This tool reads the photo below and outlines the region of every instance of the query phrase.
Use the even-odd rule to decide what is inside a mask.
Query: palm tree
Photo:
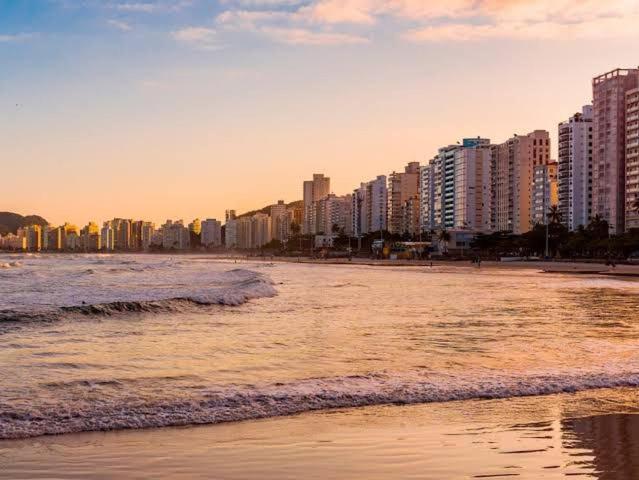
[[[548,211],[547,216],[549,223],[553,224],[557,224],[561,222],[562,218],[561,212],[560,211],[557,205],[551,205]]]
[[[444,250],[447,251],[448,243],[451,239],[451,235],[450,234],[446,229],[442,229],[439,233],[438,238],[440,242],[440,243],[444,244]]]
[[[634,201],[632,203],[631,207],[634,209],[635,213],[639,214],[639,194],[636,194],[635,197]]]

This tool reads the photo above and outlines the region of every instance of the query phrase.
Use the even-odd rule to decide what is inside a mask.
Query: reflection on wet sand
[[[639,415],[628,415],[612,414],[610,415],[594,416],[583,418],[564,420],[561,425],[564,448],[576,464],[580,464],[599,480],[639,480]]]

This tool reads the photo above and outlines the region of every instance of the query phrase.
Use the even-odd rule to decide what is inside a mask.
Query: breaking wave
[[[121,298],[111,301],[85,302],[57,307],[47,307],[36,310],[0,310],[0,322],[28,322],[53,321],[74,314],[86,316],[106,316],[127,313],[181,312],[188,308],[217,305],[224,306],[238,306],[254,299],[276,296],[277,292],[271,279],[252,270],[236,269],[221,273],[209,279],[206,285],[184,285],[166,289],[156,289],[150,288],[142,293],[132,295],[132,298]],[[85,273],[93,274],[96,272],[85,270]]]
[[[175,398],[148,399],[127,393],[127,381],[111,380],[91,380],[51,385],[52,388],[84,389],[84,394],[107,389],[124,390],[115,398],[106,395],[98,401],[88,402],[86,398],[72,403],[44,405],[10,409],[6,405],[0,408],[0,439],[17,439],[37,436],[81,432],[209,424],[282,416],[321,410],[391,404],[400,405],[480,399],[499,399],[567,393],[596,389],[619,387],[639,387],[639,372],[544,374],[522,377],[477,375],[462,378],[451,375],[437,375],[420,379],[406,375],[397,377],[380,374],[310,379],[264,386],[231,387],[205,390],[192,397],[179,396]]]

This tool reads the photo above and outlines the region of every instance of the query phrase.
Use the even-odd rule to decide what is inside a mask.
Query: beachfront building
[[[581,113],[576,113],[566,121],[559,124],[558,133],[558,207],[562,223],[570,230],[575,230],[580,226],[588,225],[592,215],[592,184],[593,112],[591,104],[582,107]]]
[[[419,166],[419,162],[411,162],[405,167],[404,172],[395,172],[391,173],[388,179],[387,227],[389,232],[393,234],[401,234],[406,202],[415,198],[419,199],[419,185],[420,179]]]
[[[17,231],[17,236],[24,239],[24,250],[35,252],[42,250],[42,227],[39,225],[33,225],[25,227],[19,228]]]
[[[348,195],[338,196],[334,194],[330,194],[318,201],[315,206],[317,226],[316,233],[322,235],[327,235],[341,233],[348,235],[352,235],[352,195]]]
[[[533,176],[534,166],[550,163],[550,140],[549,133],[544,130],[536,130],[526,135],[516,135],[501,144],[491,146],[491,231],[507,231],[516,234],[523,234],[531,229],[532,212],[531,207]]]
[[[434,215],[434,207],[433,203],[435,195],[435,188],[434,184],[435,172],[435,162],[434,159],[425,164],[427,165],[420,166],[420,228],[422,232],[430,232],[433,228],[435,216]]]
[[[236,247],[243,249],[248,249],[252,248],[252,222],[251,217],[245,217],[247,216],[237,218],[236,223],[236,232],[237,238]]]
[[[627,206],[626,187],[626,156],[627,152],[626,135],[627,131],[626,116],[628,93],[639,87],[639,69],[616,69],[593,78],[593,203],[592,215],[597,215],[608,222],[612,233],[623,233],[625,226],[625,215]],[[634,164],[633,156],[630,163]]]
[[[312,180],[303,182],[303,212],[302,233],[307,234],[316,234],[318,226],[316,203],[327,196],[330,192],[330,178],[326,177],[322,174],[314,174]]]
[[[548,212],[552,206],[557,206],[558,202],[558,193],[557,176],[558,166],[557,162],[552,162],[547,164],[535,165],[533,172],[533,179],[531,203],[531,223],[533,226],[539,224],[548,224]]]
[[[285,242],[288,240],[290,233],[289,231],[292,218],[284,201],[280,199],[277,204],[272,205],[270,209],[271,229],[272,237],[281,242]]]
[[[440,148],[437,155],[425,166],[420,169],[421,190],[420,194],[421,226],[422,231],[429,231],[445,229],[467,229],[479,232],[490,232],[491,196],[491,140],[479,137],[463,139],[462,143]]]
[[[107,251],[113,251],[115,248],[115,231],[111,222],[106,220],[103,225],[101,232],[101,246],[102,250]]]
[[[63,230],[60,226],[58,227],[47,227],[45,235],[46,235],[47,251],[59,251],[63,249]]]
[[[383,175],[379,175],[373,180],[361,184],[359,188],[355,189],[351,197],[352,206],[351,207],[351,227],[352,235],[358,237],[369,233],[387,230],[387,219],[388,197],[387,178]]]
[[[478,137],[463,139],[461,147],[456,149],[455,154],[454,181],[454,201],[453,228],[461,230],[467,229],[476,232],[488,233],[490,229],[491,188],[491,145],[489,139]]]
[[[184,225],[183,220],[171,221],[173,220],[167,220],[165,224],[161,226],[162,232],[162,247],[166,250],[185,250],[190,248],[190,233],[187,227]]]
[[[8,233],[7,235],[3,236],[0,235],[0,250],[21,251],[27,250],[27,238],[23,235]]]
[[[101,248],[101,239],[100,228],[97,223],[90,222],[80,231],[81,249],[86,252],[98,252]]]
[[[251,224],[251,229],[250,244],[248,248],[260,248],[267,244],[272,240],[271,221],[269,215],[262,213],[257,213],[250,218]]]
[[[625,229],[627,231],[633,228],[639,228],[639,213],[636,203],[639,198],[639,87],[626,91],[626,152],[625,217]]]
[[[207,219],[201,222],[201,245],[207,248],[211,248],[220,247],[222,244],[222,227],[221,222],[215,219]]]
[[[224,229],[224,243],[225,247],[230,249],[238,247],[238,223],[237,219],[233,218],[231,219],[227,219]]]

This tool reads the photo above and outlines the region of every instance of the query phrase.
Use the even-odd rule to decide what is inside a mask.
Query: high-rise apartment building
[[[114,230],[111,220],[106,222],[105,221],[101,230],[101,249],[105,251],[113,251],[115,248],[115,228]]]
[[[89,222],[81,231],[80,238],[81,236],[81,249],[86,252],[98,252],[101,248],[101,235],[99,225],[93,222]]]
[[[490,231],[491,197],[491,145],[489,139],[477,137],[464,139],[461,148],[457,148],[455,152],[454,183],[454,202],[453,229],[467,229],[472,231],[486,233]],[[447,225],[451,222],[447,219]]]
[[[558,189],[557,178],[558,166],[557,162],[553,162],[546,164],[536,165],[533,170],[533,182],[531,196],[531,222],[533,226],[539,224],[548,224],[548,214],[551,206],[557,206],[558,202]]]
[[[224,229],[224,243],[225,247],[230,249],[238,247],[238,221],[233,214],[233,218],[229,218],[227,214],[226,222]]]
[[[183,220],[171,221],[173,220],[167,220],[165,224],[161,226],[162,234],[162,247],[166,250],[187,250],[190,246],[190,233],[188,229],[184,224]]]
[[[570,230],[576,230],[580,225],[584,226],[588,224],[592,215],[592,181],[593,123],[593,113],[591,105],[587,105],[582,108],[582,113],[577,113],[564,122],[559,124],[558,149],[558,206],[562,223]]]
[[[608,222],[612,233],[621,233],[625,230],[626,196],[626,156],[627,152],[626,135],[627,131],[626,112],[629,92],[639,87],[639,69],[617,69],[593,78],[593,216],[598,215]]]
[[[420,169],[421,186],[420,199],[422,232],[440,229],[466,229],[485,232],[490,231],[491,186],[490,178],[491,168],[491,140],[478,137],[464,139],[462,143],[440,148],[437,155],[425,166]]]
[[[283,200],[279,200],[277,204],[272,205],[270,208],[271,230],[273,238],[281,242],[285,242],[288,240],[291,217],[288,212],[286,204]]]
[[[402,234],[402,223],[404,216],[404,209],[407,201],[415,198],[419,198],[419,185],[420,179],[418,162],[410,162],[405,168],[404,172],[395,172],[391,173],[388,179],[388,191],[387,224],[389,232],[393,234]]]
[[[433,202],[435,194],[434,179],[434,170],[435,172],[434,160],[430,160],[426,165],[420,166],[420,228],[422,232],[428,232],[434,228],[434,213]]]
[[[548,132],[543,130],[537,130],[524,136],[516,135],[503,143],[492,147],[491,152],[491,231],[507,231],[516,234],[522,234],[532,229],[532,211],[531,207],[533,176],[533,170],[535,166],[550,163],[550,140]]]
[[[251,217],[251,240],[249,248],[260,248],[267,244],[272,240],[271,221],[269,215],[262,213],[257,213]]]
[[[201,222],[201,245],[207,248],[211,248],[220,247],[222,244],[222,233],[221,222],[215,219],[207,219]]]
[[[373,180],[361,184],[359,188],[355,189],[351,197],[352,206],[351,208],[352,228],[351,226],[352,235],[359,236],[374,232],[387,230],[387,219],[388,197],[387,178],[383,175],[379,175]]]
[[[315,206],[316,202],[326,197],[330,192],[330,178],[326,177],[322,174],[314,174],[312,180],[303,182],[303,219],[302,232],[305,234],[313,234],[317,233],[317,227],[316,210]]]
[[[639,228],[639,211],[636,203],[639,199],[639,87],[626,91],[626,159],[625,210],[625,229]]]

